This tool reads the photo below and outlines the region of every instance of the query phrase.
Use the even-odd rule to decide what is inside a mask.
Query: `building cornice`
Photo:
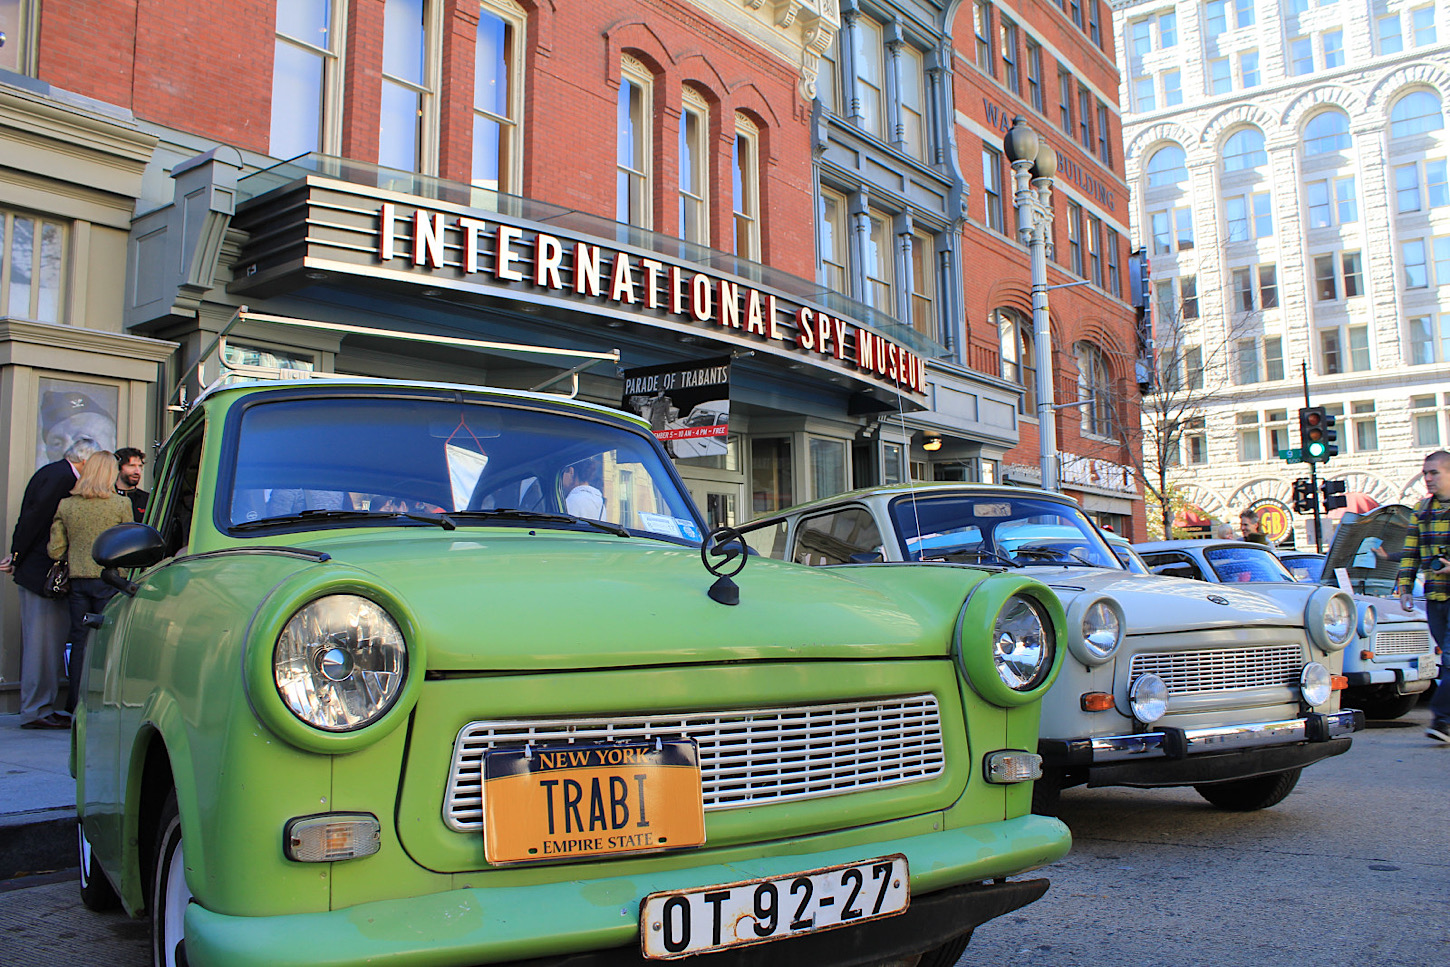
[[[841,20],[838,0],[687,0],[690,4],[704,11],[712,18],[738,31],[798,68],[798,91],[807,103],[815,97],[820,57],[830,49],[839,30]]]

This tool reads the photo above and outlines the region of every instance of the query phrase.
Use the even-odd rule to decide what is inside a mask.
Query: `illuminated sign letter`
[[[691,280],[691,314],[696,321],[703,322],[709,321],[714,312],[714,291],[709,277],[701,273],[696,273]]]
[[[796,338],[799,347],[803,349],[813,349],[815,344],[814,312],[806,307],[802,307],[796,311],[797,333]]]
[[[632,265],[628,257],[622,252],[617,254],[613,265],[610,299],[617,302],[622,301],[633,305],[637,301],[635,291],[637,283],[634,278]]]
[[[535,270],[534,281],[536,285],[557,289],[564,287],[561,276],[562,246],[558,239],[550,235],[539,233],[535,239]]]
[[[427,262],[430,268],[441,268],[443,264],[444,215],[440,213],[430,215],[421,210],[414,210],[414,236],[413,263],[420,266]]]
[[[574,251],[574,291],[579,294],[600,295],[600,272],[601,252],[600,247],[577,242]]]
[[[664,267],[662,263],[654,259],[642,258],[639,262],[645,274],[645,299],[644,303],[646,308],[658,308],[660,305],[658,297],[658,287],[660,275]]]
[[[748,333],[766,335],[766,329],[762,313],[760,294],[757,290],[750,289],[747,303],[747,319],[745,328]]]
[[[495,274],[498,279],[508,281],[522,281],[524,277],[522,272],[511,267],[515,262],[519,261],[519,255],[511,246],[522,237],[522,230],[516,227],[500,225],[497,232]]]
[[[479,272],[480,238],[482,230],[486,228],[486,222],[464,217],[458,217],[458,226],[464,237],[463,252],[464,256],[463,263],[467,273],[471,274]]]
[[[739,302],[739,284],[719,279],[718,286],[719,311],[717,320],[720,325],[740,329]]]
[[[859,368],[869,371],[874,368],[875,335],[861,328],[856,328],[856,362]]]
[[[385,262],[395,257],[395,206],[391,203],[383,203],[380,208],[379,259]]]

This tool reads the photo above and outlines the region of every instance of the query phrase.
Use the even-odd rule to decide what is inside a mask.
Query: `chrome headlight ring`
[[[289,711],[305,724],[327,732],[349,732],[364,728],[384,716],[401,695],[408,675],[408,651],[399,625],[386,610],[372,600],[357,594],[328,594],[308,602],[293,614],[278,636],[273,653],[273,677],[278,694]]]
[[[1302,670],[1299,684],[1302,696],[1306,704],[1312,707],[1316,707],[1328,701],[1332,694],[1332,685],[1331,674],[1325,666],[1317,662],[1308,662]]]
[[[1359,614],[1357,631],[1360,638],[1365,640],[1366,647],[1373,651],[1374,638],[1378,623],[1378,613],[1375,605],[1365,602],[1357,602]]]
[[[962,606],[954,632],[953,655],[963,678],[978,695],[997,707],[1012,708],[1039,701],[1058,671],[1064,654],[1066,617],[1058,596],[1040,582],[1023,576],[1005,574],[988,576],[973,587]]]
[[[1146,673],[1139,676],[1133,683],[1129,691],[1129,706],[1135,718],[1146,725],[1154,722],[1166,714],[1170,693],[1168,687],[1161,677],[1153,673]]]
[[[1116,599],[1109,596],[1093,597],[1081,594],[1067,610],[1067,641],[1070,652],[1085,665],[1090,667],[1103,664],[1113,657],[1120,645],[1126,632],[1126,621],[1122,606]]]
[[[1312,643],[1326,654],[1344,649],[1354,639],[1358,624],[1354,601],[1348,593],[1336,588],[1325,586],[1319,588],[1309,596],[1304,613],[1305,626]]]
[[[999,679],[1016,692],[1029,692],[1044,681],[1052,669],[1054,652],[1052,625],[1038,602],[1025,596],[1013,595],[998,613],[991,635],[991,657]]]

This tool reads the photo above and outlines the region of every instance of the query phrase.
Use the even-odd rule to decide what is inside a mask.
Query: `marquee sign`
[[[395,202],[378,204],[375,254],[378,265],[436,274],[461,273],[463,280],[493,289],[503,287],[521,293],[530,291],[593,307],[629,311],[642,321],[654,319],[684,324],[792,354],[803,354],[903,392],[925,393],[925,361],[906,348],[861,325],[772,290],[682,264],[609,247],[592,238],[547,233],[531,226],[418,208],[401,215]]]

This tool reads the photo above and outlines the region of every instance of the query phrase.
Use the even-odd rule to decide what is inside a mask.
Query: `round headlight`
[[[1089,666],[1100,665],[1110,659],[1120,645],[1125,630],[1125,621],[1121,605],[1111,597],[1092,598],[1081,594],[1068,609],[1068,645],[1071,652],[1078,660]]]
[[[274,650],[274,677],[278,693],[292,713],[309,725],[332,733],[359,729],[381,718],[399,697],[407,676],[407,653],[402,633],[388,613],[370,599],[351,594],[335,594],[316,599],[297,611],[282,629]]]
[[[1326,635],[1334,646],[1343,647],[1348,644],[1355,631],[1356,623],[1354,609],[1351,602],[1344,596],[1334,596],[1326,605],[1324,617],[1324,627]]]
[[[1310,662],[1303,667],[1300,680],[1300,688],[1305,702],[1311,706],[1318,706],[1328,701],[1332,693],[1331,674],[1325,666],[1316,662]]]
[[[1372,604],[1363,604],[1359,619],[1358,633],[1361,638],[1369,639],[1373,637],[1377,624],[1377,608]]]
[[[1002,682],[1015,691],[1029,691],[1042,683],[1051,670],[1053,662],[1053,650],[1050,643],[1052,633],[1051,626],[1036,602],[1024,596],[1013,595],[999,612],[992,633],[992,661]]]
[[[1146,724],[1150,724],[1163,716],[1166,712],[1170,693],[1166,684],[1157,674],[1145,673],[1134,682],[1129,693],[1129,703],[1135,718]]]

